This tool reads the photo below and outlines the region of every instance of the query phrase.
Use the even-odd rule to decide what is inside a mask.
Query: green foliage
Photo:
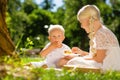
[[[39,57],[31,57],[25,56],[21,56],[21,64],[27,64],[31,62],[36,62],[43,61],[43,58]]]
[[[20,0],[8,0],[8,11],[10,14],[14,14],[14,12],[19,11],[21,7],[21,3]],[[13,6],[13,4],[14,4],[14,5]]]
[[[54,15],[55,19],[59,20],[58,21],[57,24],[61,24],[61,26],[64,22],[65,17],[64,19],[65,15],[64,13],[65,13],[64,5],[63,7],[59,7],[55,13],[54,11]],[[63,27],[65,27],[64,25]]]
[[[66,40],[67,44],[69,44],[69,46],[78,46],[82,48],[83,49],[88,50],[88,39],[87,35],[84,30],[83,31],[80,27],[79,21],[78,23],[76,16],[79,9],[83,6],[89,4],[93,4],[97,5],[100,10],[101,14],[101,19],[102,17],[103,21],[107,27],[111,29],[117,36],[120,42],[120,38],[118,33],[119,29],[118,30],[119,26],[119,20],[120,18],[118,17],[120,12],[119,13],[119,8],[117,7],[120,2],[118,1],[120,0],[113,1],[115,0],[110,0],[114,3],[111,3],[107,4],[106,5],[106,0],[73,0],[69,2],[69,0],[64,0],[65,4],[65,16],[63,25],[65,26],[66,32],[67,34],[66,35],[67,39]],[[114,6],[113,4],[114,4],[116,5]],[[111,6],[109,5],[111,4]],[[117,8],[114,8],[115,7]]]
[[[25,21],[29,20],[28,19],[26,14],[20,11],[16,12],[13,12],[16,14],[12,15],[9,14],[9,12],[7,17],[9,18],[6,18],[10,20],[7,20],[7,25],[10,32],[11,37],[15,44],[16,45],[19,40],[20,37],[23,36],[25,28],[24,20]]]
[[[11,1],[10,0],[8,8],[12,8],[13,9],[8,10],[7,21],[6,19],[8,27],[10,32],[10,34],[15,44],[16,46],[17,44],[17,48],[22,48],[20,47],[25,48],[26,46],[26,40],[29,36],[30,37],[34,44],[33,47],[36,48],[44,48],[42,47],[46,44],[47,40],[47,28],[45,28],[45,25],[55,24],[57,23],[57,19],[54,19],[54,13],[50,12],[49,11],[38,8],[38,5],[37,4],[32,1],[34,0],[25,0],[24,2],[19,5],[22,5],[17,8],[14,8],[17,6],[12,6],[13,3],[17,5],[18,4]],[[39,41],[35,38],[37,37],[40,37]],[[13,11],[12,13],[9,11]],[[18,45],[19,42],[19,47]],[[17,10],[18,9],[20,10]]]
[[[30,49],[37,48],[43,48],[44,45],[48,42],[47,35],[47,28],[44,26],[48,26],[51,24],[60,24],[64,26],[66,30],[66,38],[64,42],[70,46],[77,46],[82,47],[82,48],[87,50],[88,48],[88,39],[87,35],[84,30],[80,28],[80,25],[76,18],[76,15],[79,9],[84,5],[89,4],[93,4],[97,5],[100,9],[102,18],[105,24],[106,25],[115,33],[119,40],[120,42],[120,34],[119,36],[120,28],[120,17],[119,12],[120,14],[119,5],[120,4],[119,0],[110,0],[110,4],[106,4],[105,0],[64,0],[64,5],[55,12],[50,11],[54,4],[52,4],[52,0],[44,0],[43,3],[47,4],[40,8],[35,2],[34,4],[34,0],[23,0],[26,2],[21,3],[20,0],[8,0],[8,5],[7,20],[6,20],[10,34],[12,38],[16,45],[16,48],[21,50],[22,49],[26,48]],[[81,72],[65,70],[63,69],[62,71],[51,69],[35,68],[27,66],[23,66],[26,64],[32,61],[39,61],[43,60],[43,59],[39,57],[35,58],[26,56],[24,52],[19,53],[24,55],[20,55],[19,54],[20,58],[10,57],[8,56],[0,59],[0,80],[119,80],[120,78],[120,72],[109,71],[105,73],[97,73],[89,72],[85,73]]]
[[[88,3],[84,0],[79,1],[81,0],[74,0],[70,2],[68,1],[70,0],[64,0],[65,4],[65,9],[66,7],[65,14],[64,24],[66,31],[66,35],[67,39],[66,40],[67,44],[72,47],[73,46],[77,46],[83,48],[81,49],[85,49],[85,47],[87,51],[88,44],[88,40],[87,35],[84,30],[80,28],[80,25],[78,21],[77,20],[77,16],[76,18],[77,13],[80,8],[81,7],[86,4]]]
[[[38,8],[37,4],[34,4],[36,3],[32,0],[25,0],[22,5],[22,8],[26,14],[28,14],[32,13],[32,11]]]
[[[32,43],[34,42],[29,39],[31,38],[27,38],[26,42],[25,43],[25,48],[32,49],[34,44]]]
[[[8,27],[11,36],[13,41],[14,41],[15,45],[18,45],[19,42],[19,44],[18,48],[25,48],[26,43],[26,39],[29,37],[33,43],[33,48],[43,48],[44,45],[48,42],[47,35],[47,29],[49,29],[45,27],[46,25],[48,26],[51,24],[59,24],[63,25],[66,31],[66,39],[64,40],[64,44],[65,43],[71,47],[76,46],[80,47],[85,50],[88,50],[89,44],[88,45],[89,40],[86,33],[83,29],[80,28],[80,24],[77,20],[76,16],[79,9],[83,6],[87,4],[94,4],[98,6],[101,12],[101,16],[105,25],[113,31],[117,37],[120,42],[120,37],[119,33],[120,29],[120,25],[119,20],[120,20],[119,15],[120,12],[119,7],[120,2],[119,0],[113,1],[115,0],[110,0],[109,4],[105,4],[107,0],[70,0],[72,1],[67,0],[63,0],[64,2],[63,6],[59,8],[58,8],[56,12],[52,12],[51,10],[55,5],[53,4],[53,0],[43,0],[43,2],[42,3],[37,5],[34,0],[25,0],[22,2],[19,1],[21,0],[13,0],[15,1],[9,0],[8,5],[7,20],[6,20]],[[39,37],[41,39],[37,40],[39,39],[35,39]],[[18,39],[22,37],[22,39]]]
[[[111,24],[109,25],[111,30],[114,31],[114,32],[116,35],[119,41],[120,44],[120,34],[119,36],[120,28],[120,21],[119,23],[120,19],[120,16],[119,18],[120,14],[120,10],[119,6],[120,4],[120,0],[117,0],[113,1],[115,0],[110,0],[110,4],[112,9],[111,18],[110,16],[111,20],[108,21],[113,23],[109,23]]]
[[[40,46],[42,46],[46,44],[45,40],[46,41],[47,41],[47,37],[48,33],[47,32],[47,27],[46,29],[45,25],[55,24],[57,22],[56,19],[52,18],[54,17],[52,13],[41,9],[37,9],[39,10],[35,10],[30,14],[29,14],[28,18],[30,19],[26,22],[26,26],[24,31],[24,35],[23,40],[22,38],[23,43],[25,43],[25,41],[27,37],[31,37],[33,42],[34,42],[34,48],[40,48]],[[40,39],[39,40],[35,39],[39,37]],[[23,44],[23,48],[24,46],[25,44]],[[39,42],[39,46],[38,44]]]
[[[46,25],[55,24],[56,22],[56,20],[52,18],[54,17],[52,13],[51,12],[40,9],[36,10],[34,10],[33,13],[28,16],[29,18],[29,20],[27,24],[29,25],[26,25],[26,31],[25,35],[26,33],[29,37],[30,35],[34,37],[40,34],[47,35],[47,28],[43,27]]]
[[[43,8],[41,9],[50,10],[56,5],[54,3],[53,5],[53,0],[45,0],[39,5]]]

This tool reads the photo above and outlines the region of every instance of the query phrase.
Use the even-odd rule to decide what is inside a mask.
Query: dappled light
[[[39,4],[34,1],[36,0],[0,0],[0,80],[119,80],[120,78],[120,72],[110,70],[112,71],[103,72],[99,70],[101,69],[88,69],[88,71],[84,72],[83,68],[78,68],[70,67],[66,67],[58,69],[54,68],[49,68],[45,65],[40,67],[35,67],[30,64],[30,62],[38,62],[43,61],[46,59],[40,56],[40,52],[49,41],[48,35],[48,29],[50,25],[59,24],[63,26],[65,30],[65,40],[62,42],[66,44],[71,48],[74,46],[77,46],[82,49],[88,51],[89,49],[89,38],[87,33],[81,28],[80,24],[77,19],[77,13],[79,9],[83,6],[87,4],[95,4],[100,9],[101,13],[101,18],[106,26],[115,34],[118,39],[118,40],[120,44],[120,9],[119,11],[120,1],[118,0],[61,0],[63,1],[61,6],[57,8],[55,6],[60,3],[57,3],[56,5],[52,2],[58,0],[44,0]],[[66,54],[70,54],[73,52],[66,52]],[[55,12],[51,9],[53,9],[56,8]],[[76,55],[79,56],[81,55]]]

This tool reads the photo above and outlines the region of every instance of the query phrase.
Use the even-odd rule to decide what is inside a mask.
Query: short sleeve
[[[102,33],[100,33],[96,35],[95,39],[96,41],[95,40],[96,44],[96,48],[99,49],[107,49],[108,45],[109,45],[109,41],[107,40],[105,35]]]
[[[118,41],[116,37],[113,33],[113,32],[106,28],[103,28],[101,29],[96,33],[95,38],[96,45],[96,49],[108,49],[110,47],[114,47],[119,46]]]

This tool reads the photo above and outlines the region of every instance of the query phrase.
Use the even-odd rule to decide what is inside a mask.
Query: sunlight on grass
[[[76,71],[63,69],[61,70],[57,70],[53,68],[48,69],[44,68],[34,68],[29,66],[27,67],[26,67],[22,65],[33,61],[39,62],[37,61],[42,61],[43,59],[39,57],[32,57],[24,56],[23,58],[23,56],[19,58],[22,60],[18,61],[19,60],[15,61],[15,60],[10,58],[6,58],[5,61],[10,61],[6,63],[10,63],[8,64],[1,64],[0,73],[1,73],[0,76],[0,80],[120,80],[120,72],[109,71],[105,73],[101,73],[87,72]]]
[[[21,63],[25,64],[31,62],[37,62],[45,60],[44,59],[40,57],[21,57]]]

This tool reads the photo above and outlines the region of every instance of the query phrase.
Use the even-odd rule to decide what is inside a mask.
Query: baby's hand
[[[51,43],[51,45],[53,48],[57,48],[60,47],[59,42],[57,41],[55,41]]]

